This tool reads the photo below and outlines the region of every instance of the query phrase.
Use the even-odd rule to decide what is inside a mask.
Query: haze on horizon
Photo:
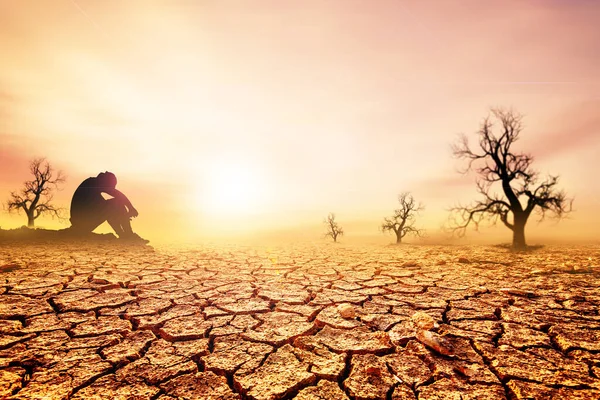
[[[324,231],[321,222],[328,212],[335,212],[348,238],[379,235],[381,243],[393,240],[377,231],[382,219],[396,208],[398,192],[409,191],[426,206],[418,225],[427,229],[431,240],[444,238],[437,230],[446,221],[449,206],[476,198],[474,176],[461,176],[449,146],[461,132],[472,136],[491,106],[511,107],[524,114],[524,129],[517,148],[534,154],[536,170],[561,175],[561,185],[575,200],[573,214],[559,223],[529,221],[527,235],[531,242],[597,240],[600,229],[600,185],[597,178],[600,149],[600,2],[589,0],[511,0],[487,3],[478,0],[284,1],[171,1],[65,0],[50,2],[0,0],[0,149],[0,202],[28,178],[28,160],[41,155],[67,174],[67,184],[56,196],[56,204],[67,208],[74,190],[83,179],[107,170],[118,175],[118,188],[127,194],[141,215],[132,223],[137,233],[154,241],[269,234],[318,239]],[[466,240],[508,241],[511,233],[499,225],[483,234],[469,233]],[[0,213],[0,227],[12,228],[24,225],[25,216]],[[44,218],[36,225],[55,228],[66,225]]]

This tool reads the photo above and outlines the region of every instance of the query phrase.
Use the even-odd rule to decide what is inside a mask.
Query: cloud
[[[2,133],[1,129],[6,123],[9,116],[11,107],[13,107],[16,102],[16,97],[8,92],[6,91],[0,90],[0,133]]]
[[[15,101],[15,97],[12,95],[5,91],[0,91],[0,104],[5,105],[2,103]]]
[[[415,185],[415,192],[417,192],[423,196],[429,198],[446,198],[448,193],[452,195],[458,191],[474,185],[473,177],[456,172],[454,175],[446,174],[422,180]]]
[[[4,143],[0,148],[0,175],[3,179],[0,179],[0,189],[12,186],[16,183],[20,183],[27,172],[27,169],[29,158],[18,149],[10,145],[7,145],[7,135],[0,134],[0,143]]]
[[[579,104],[554,117],[547,125],[554,127],[546,133],[539,135],[531,150],[534,156],[538,159],[545,159],[576,152],[577,150],[594,144],[600,146],[600,99]]]

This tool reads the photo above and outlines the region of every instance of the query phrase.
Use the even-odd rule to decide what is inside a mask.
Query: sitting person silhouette
[[[83,181],[76,190],[72,199],[70,211],[70,220],[73,230],[78,233],[90,233],[106,220],[120,239],[147,243],[148,241],[133,232],[131,225],[131,218],[138,216],[138,212],[129,200],[123,193],[116,189],[117,179],[113,173],[107,171],[101,173],[96,177],[90,177]],[[110,199],[104,199],[102,192],[113,197]]]

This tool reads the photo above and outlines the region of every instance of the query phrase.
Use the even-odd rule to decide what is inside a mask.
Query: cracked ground
[[[498,247],[296,245],[288,247],[201,246],[194,248],[144,248],[98,245],[84,249],[73,245],[0,246],[0,399],[373,399],[600,399],[599,247],[547,247],[526,253],[513,253]]]

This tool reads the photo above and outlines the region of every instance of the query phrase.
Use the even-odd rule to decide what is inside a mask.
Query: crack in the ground
[[[96,267],[92,269],[83,267],[75,269],[75,273],[64,273],[59,287],[29,285],[29,279],[45,279],[60,282],[49,274],[31,278],[27,276],[27,271],[20,271],[26,275],[17,280],[5,278],[4,291],[0,296],[0,308],[4,298],[8,299],[14,287],[22,288],[18,294],[32,302],[32,310],[20,310],[18,305],[9,307],[0,320],[0,333],[3,328],[2,321],[19,320],[21,326],[6,322],[6,326],[18,332],[25,328],[26,318],[45,314],[38,311],[36,300],[45,301],[56,315],[67,318],[69,340],[74,340],[72,331],[87,319],[99,319],[106,315],[115,315],[132,323],[129,334],[140,332],[141,317],[149,317],[145,324],[153,325],[149,328],[158,338],[148,342],[130,362],[145,357],[152,344],[160,340],[159,331],[167,321],[187,316],[175,314],[161,319],[162,314],[183,303],[175,300],[187,295],[203,303],[197,307],[206,320],[209,313],[204,311],[207,306],[229,315],[268,315],[282,308],[291,308],[286,312],[298,316],[303,316],[309,323],[313,323],[313,328],[297,335],[287,336],[285,340],[270,340],[268,336],[283,326],[270,325],[264,340],[245,340],[256,343],[278,344],[271,351],[263,356],[258,364],[247,372],[253,374],[264,365],[269,356],[287,344],[293,345],[295,339],[304,336],[316,336],[321,329],[315,327],[315,318],[325,307],[334,306],[347,301],[341,300],[345,295],[360,313],[355,320],[367,324],[369,332],[376,333],[384,329],[389,332],[396,328],[404,319],[380,326],[370,322],[369,315],[375,322],[379,315],[392,315],[392,306],[377,306],[372,303],[379,298],[393,304],[401,304],[397,312],[429,311],[445,324],[452,326],[450,319],[459,321],[459,334],[468,335],[469,330],[489,341],[496,349],[500,341],[511,344],[511,336],[515,334],[511,324],[505,329],[503,322],[528,327],[520,318],[529,318],[533,330],[547,335],[551,348],[557,352],[557,357],[565,357],[565,352],[580,348],[597,355],[593,341],[577,343],[575,338],[570,338],[568,329],[560,338],[549,329],[553,326],[564,323],[587,327],[592,338],[600,328],[591,317],[598,317],[598,311],[593,308],[593,299],[600,294],[583,280],[584,295],[554,297],[547,303],[539,302],[549,293],[541,281],[535,281],[526,274],[526,262],[502,261],[474,261],[458,266],[453,263],[445,264],[443,273],[431,267],[427,261],[412,264],[408,261],[387,263],[381,260],[347,263],[336,259],[337,255],[324,257],[315,250],[315,256],[305,258],[296,255],[282,262],[281,273],[273,271],[267,258],[260,256],[247,257],[243,262],[236,261],[237,255],[244,252],[243,247],[215,256],[218,252],[208,253],[200,261],[192,262],[193,268],[189,268],[173,254],[161,261],[141,260],[129,279],[126,272],[112,279],[110,271],[121,268],[118,261],[101,263],[97,258],[76,257],[79,263],[92,262]],[[77,300],[83,304],[87,299],[75,300],[77,295],[67,298],[74,309],[81,308],[92,313],[75,313],[71,311],[61,311],[56,302],[56,293],[66,293],[80,289],[78,285],[104,295],[115,289],[125,295],[128,288],[131,299],[126,305],[140,305],[140,295],[169,299],[171,305],[147,314],[127,315],[127,311],[109,311],[124,306],[99,302],[97,307],[77,306]],[[307,295],[303,300],[303,306],[316,306],[315,311],[309,307],[293,310],[293,302],[288,306],[284,301],[278,302],[261,293],[261,288],[269,282],[286,282],[305,288]],[[494,374],[503,387],[507,399],[513,395],[506,384],[512,379],[534,383],[540,382],[520,375],[518,367],[513,374],[501,374],[474,344],[474,339],[469,339],[470,345],[482,359],[481,365]],[[324,348],[335,353],[344,354],[344,368],[337,381],[338,388],[348,394],[344,382],[350,375],[352,357],[348,351],[333,348],[325,344]],[[246,299],[265,299],[269,309],[237,312],[226,311],[236,303]],[[259,318],[256,326],[243,319],[235,325],[233,320],[226,322],[219,334],[234,332],[236,328],[249,333],[249,328],[262,330],[266,323]],[[127,363],[117,363],[108,371],[93,377],[73,389],[73,394],[91,385],[98,379],[123,367]],[[592,391],[598,388],[585,382],[578,385],[576,380],[571,386],[561,385],[545,385],[549,387]],[[479,299],[491,306],[493,315],[498,321],[498,329],[487,323],[478,325],[478,321],[488,321],[487,306],[477,302]],[[214,354],[215,337],[212,325],[205,334],[208,339],[208,354]],[[548,348],[542,344],[520,345],[516,344],[514,348],[522,352]],[[594,362],[585,362],[585,374],[592,379],[598,379]],[[465,302],[473,301],[476,305],[455,313],[450,311],[462,310],[463,305],[454,308],[452,302],[461,298]],[[249,397],[237,391],[233,380],[236,372],[226,374],[231,393],[240,393],[244,399]],[[491,271],[495,268],[500,271],[510,265],[512,269],[509,274],[492,279]],[[469,285],[464,272],[474,267],[477,285]],[[504,317],[516,312],[508,307],[517,305],[531,314],[515,314],[516,321]],[[526,276],[513,288],[498,290],[509,285],[514,276],[518,276],[524,270]],[[434,302],[439,299],[445,302],[445,307],[423,309],[428,300]],[[279,399],[292,398],[307,385],[302,383]],[[208,370],[201,357],[192,358],[199,372]],[[101,360],[106,360],[103,351],[109,345],[101,345],[93,350]],[[22,344],[18,341],[0,346],[0,351],[5,352]],[[26,386],[27,377],[34,371],[31,364],[21,378],[21,387]],[[560,279],[579,282],[581,275],[567,274]],[[103,335],[101,328],[97,333],[76,334],[90,339]],[[380,357],[397,352],[394,348],[374,352]],[[243,279],[236,279],[224,265],[239,271]],[[365,257],[367,253],[355,252],[342,255],[346,257]],[[464,380],[468,380],[468,374],[460,369],[454,372]],[[438,381],[432,377],[418,387],[427,387]],[[388,390],[385,397],[390,398],[398,383],[394,383]],[[323,378],[318,378],[310,386],[315,388]],[[416,386],[412,386],[416,398],[420,397]],[[475,264],[486,264],[494,267],[480,268]],[[27,337],[22,341],[26,344],[34,338]],[[161,388],[155,398],[166,393]],[[494,384],[485,382],[477,384],[485,386]],[[111,257],[110,252],[98,257]],[[427,364],[432,372],[435,364]],[[160,253],[154,253],[152,257],[161,257]],[[13,361],[12,366],[22,366]],[[482,275],[487,281],[483,286]],[[564,315],[563,321],[555,322]],[[311,374],[314,367],[309,363]],[[155,322],[150,321],[152,316],[156,318]],[[446,361],[453,359],[441,356]],[[295,353],[296,360],[302,361]],[[403,286],[411,289],[403,291]],[[554,362],[546,357],[546,362]],[[39,341],[40,335],[34,335]],[[44,366],[35,367],[43,370]],[[457,295],[462,289],[466,291]],[[19,333],[8,333],[13,336]],[[197,253],[189,257],[197,257]],[[218,301],[226,298],[226,302]],[[64,263],[64,268],[70,267]],[[548,314],[548,307],[552,308]]]

